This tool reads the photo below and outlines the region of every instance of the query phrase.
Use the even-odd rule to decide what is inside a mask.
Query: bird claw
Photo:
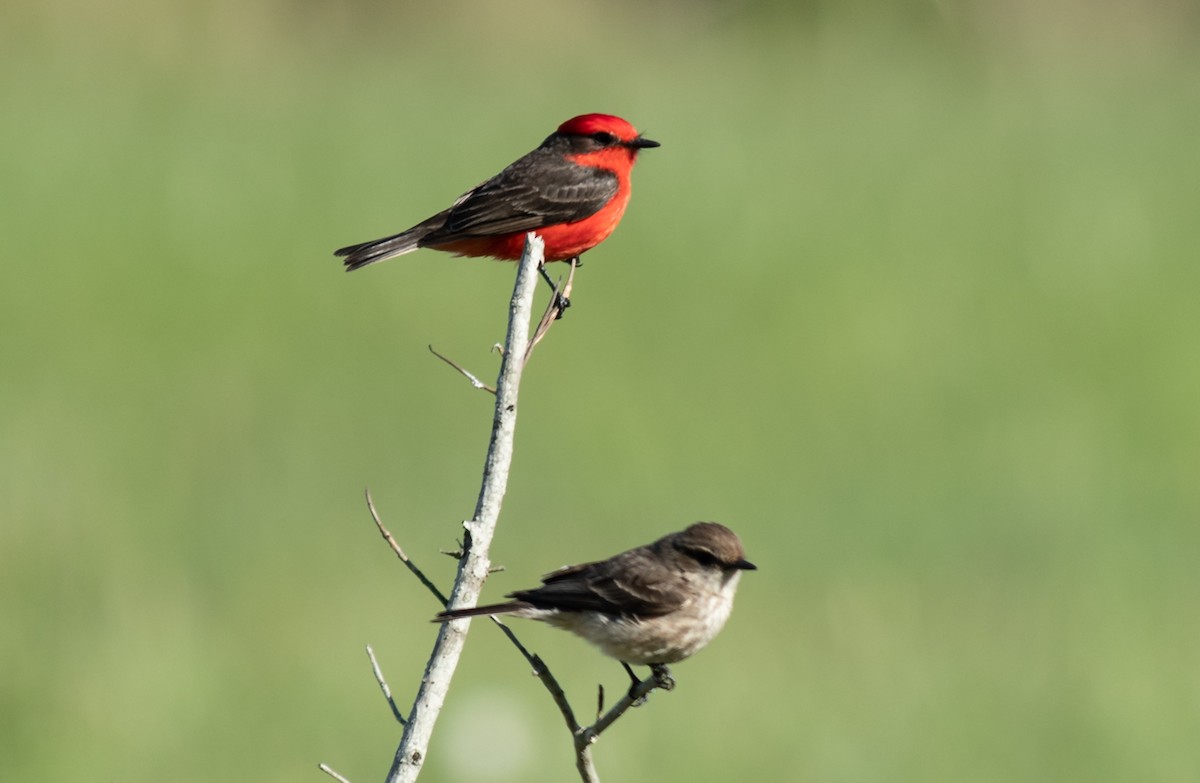
[[[668,691],[674,690],[676,683],[671,675],[667,666],[660,664],[652,664],[651,669],[655,682],[656,687]]]
[[[667,666],[662,664],[650,664],[651,674],[654,681],[654,688],[670,691],[675,688],[675,681],[671,675]],[[648,693],[637,695],[641,682],[628,664],[622,661],[622,665],[631,678],[631,684],[627,693],[632,702],[631,707],[639,707],[647,702]]]
[[[554,297],[552,307],[555,311],[555,320],[563,318],[565,312],[571,305],[570,299],[562,294],[546,269],[545,262],[538,267],[539,273],[543,279],[550,287]],[[573,262],[576,268],[580,265],[576,258]]]
[[[563,318],[565,312],[571,305],[571,299],[556,293],[554,303],[554,307],[556,311],[555,319],[557,320]]]

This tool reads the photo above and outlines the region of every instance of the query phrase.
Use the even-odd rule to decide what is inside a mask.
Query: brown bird
[[[731,612],[735,592],[742,571],[757,569],[746,559],[742,543],[731,530],[715,522],[699,522],[652,543],[620,553],[608,559],[561,568],[544,576],[540,587],[512,592],[507,603],[442,611],[434,620],[441,622],[480,615],[509,614],[545,622],[570,631],[599,647],[603,653],[620,661],[636,683],[630,664],[650,666],[657,680],[667,688],[670,678],[666,665],[686,659],[707,645],[723,627]]]

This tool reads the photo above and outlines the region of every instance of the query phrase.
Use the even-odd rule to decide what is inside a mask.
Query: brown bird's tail
[[[434,618],[432,622],[443,622],[470,617],[510,613],[532,608],[531,604],[523,601],[511,601],[505,603],[442,611]]]

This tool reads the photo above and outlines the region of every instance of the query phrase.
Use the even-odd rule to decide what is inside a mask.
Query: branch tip
[[[329,765],[322,763],[317,767],[328,775],[341,783],[351,783],[348,779],[334,770]]]

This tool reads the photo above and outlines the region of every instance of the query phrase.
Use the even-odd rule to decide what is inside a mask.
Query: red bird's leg
[[[545,281],[550,287],[556,298],[556,304],[559,311],[556,318],[562,318],[563,314],[571,305],[570,299],[562,295],[558,291],[558,286],[552,279],[546,269],[545,263],[539,266],[539,273]],[[572,260],[578,267],[578,257],[567,262],[572,264]]]

